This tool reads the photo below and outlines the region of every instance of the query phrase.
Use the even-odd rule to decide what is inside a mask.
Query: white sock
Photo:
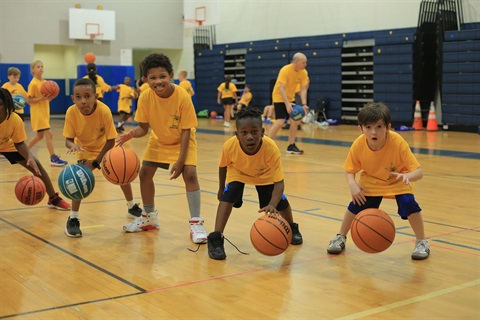
[[[134,200],[133,199],[129,201],[127,200],[128,209],[131,209],[135,204]]]
[[[70,216],[70,218],[77,218],[78,220],[79,215],[79,211],[71,211]]]

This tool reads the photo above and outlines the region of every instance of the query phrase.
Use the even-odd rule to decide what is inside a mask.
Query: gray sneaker
[[[337,234],[330,242],[327,248],[327,252],[331,254],[339,254],[345,249],[346,237],[340,234]]]
[[[427,259],[430,253],[430,250],[428,241],[424,239],[425,240],[417,240],[416,243],[415,248],[411,256],[412,259],[417,260],[422,260]]]

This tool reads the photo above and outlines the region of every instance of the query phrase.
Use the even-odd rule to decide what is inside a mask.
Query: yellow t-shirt
[[[186,165],[197,165],[197,151],[195,133],[195,128],[198,124],[196,115],[192,100],[188,93],[177,85],[172,84],[174,87],[174,93],[169,98],[161,98],[152,90],[148,90],[142,93],[138,100],[137,109],[135,116],[135,121],[141,123],[148,123],[151,128],[150,136],[143,159],[147,161],[162,163],[175,163],[178,159],[180,152],[181,133],[183,129],[191,129]]]
[[[193,89],[190,81],[185,79],[185,80],[180,81],[179,86],[185,89],[189,95],[192,95]]]
[[[97,74],[96,77],[97,77],[96,90],[97,98],[103,98],[105,92],[107,92],[111,90],[111,86],[107,84],[101,76]],[[85,78],[89,78],[89,76],[87,75],[83,77]]]
[[[140,86],[139,91],[140,89],[140,94],[147,90],[148,88],[149,90],[149,85],[148,83],[144,83]]]
[[[252,100],[252,96],[251,92],[244,92],[242,95],[240,100],[239,103],[244,105],[247,106],[248,106],[251,100]]]
[[[353,142],[343,168],[349,173],[356,173],[362,170],[360,175],[359,184],[368,190],[364,195],[371,196],[381,196],[390,197],[401,194],[413,194],[414,188],[405,184],[400,180],[396,180],[396,177],[388,175],[391,172],[406,173],[417,169],[421,166],[410,149],[408,144],[397,132],[389,131],[387,135],[386,143],[382,149],[377,151],[372,151],[368,146],[365,136],[362,134]]]
[[[0,152],[18,152],[14,144],[15,143],[20,143],[26,141],[27,137],[25,130],[23,121],[21,120],[20,116],[15,113],[11,113],[10,117],[4,120],[0,125]]]
[[[219,163],[219,167],[227,167],[227,172],[226,183],[236,181],[252,185],[269,185],[283,180],[284,176],[282,166],[280,152],[277,145],[271,138],[264,136],[262,145],[255,155],[248,155],[242,150],[238,138],[235,136],[227,140],[223,146],[221,158]]]
[[[131,113],[132,99],[131,99],[127,97],[135,98],[135,92],[134,88],[131,87],[124,84],[120,84],[117,89],[117,92],[119,92],[118,108],[118,112],[123,111],[127,113]]]
[[[231,82],[230,81],[229,87],[227,90],[225,87],[225,83],[222,83],[217,89],[218,92],[221,92],[221,97],[222,99],[227,98],[232,98],[234,97],[234,93],[236,93],[237,89],[235,85]]]
[[[303,70],[295,71],[293,64],[289,64],[281,68],[276,81],[273,91],[272,98],[274,103],[284,103],[283,99],[280,93],[280,84],[284,84],[285,88],[286,96],[290,102],[294,101],[295,94],[297,89],[297,85],[301,86],[299,87],[307,86],[309,81],[308,73],[305,69]]]
[[[7,82],[3,84],[2,87],[3,88],[7,90],[11,93],[12,97],[18,94],[22,95],[26,99],[28,95],[24,88],[20,83],[15,83],[17,84],[13,85],[9,82]],[[22,109],[16,109],[15,112],[19,114],[24,114],[24,110]]]
[[[78,152],[77,155],[77,159],[95,160],[96,158],[103,148],[107,140],[115,139],[117,135],[110,108],[100,101],[96,100],[97,106],[95,111],[89,115],[84,115],[80,112],[78,107],[75,105],[70,106],[67,111],[64,126],[63,135],[67,138],[73,138],[75,143],[81,146],[86,151]]]
[[[37,131],[50,128],[50,104],[48,98],[39,102],[30,104],[30,119],[33,131]],[[34,98],[39,98],[44,96],[41,93],[41,86],[45,80],[40,80],[36,78],[33,78],[30,83],[28,87],[28,96]]]

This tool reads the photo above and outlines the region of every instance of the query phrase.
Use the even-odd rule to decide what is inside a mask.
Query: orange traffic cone
[[[433,101],[432,101],[430,105],[430,109],[428,119],[427,126],[426,130],[431,131],[436,131],[438,130],[438,126],[436,118],[435,107]]]
[[[416,102],[414,116],[414,121],[412,127],[416,130],[424,130],[422,118],[420,105],[420,101],[417,100]]]

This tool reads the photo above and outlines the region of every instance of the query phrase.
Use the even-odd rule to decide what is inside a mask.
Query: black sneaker
[[[295,144],[290,144],[287,148],[287,154],[292,154],[301,155],[305,152],[304,151],[299,149]]]
[[[128,209],[127,216],[129,218],[133,219],[141,216],[143,211],[139,206],[138,204],[134,204],[134,206],[132,208]]]
[[[298,225],[297,223],[291,223],[290,225],[292,232],[292,237],[291,244],[294,245],[298,245],[303,243],[303,238],[299,230]]]
[[[287,130],[290,128],[290,124],[289,123],[285,123],[282,127],[282,129]]]
[[[82,232],[80,229],[80,223],[78,218],[71,218],[69,217],[67,221],[65,230],[65,234],[70,237],[82,237]]]
[[[224,249],[224,240],[223,235],[219,232],[211,232],[208,236],[207,240],[208,242],[208,249],[209,257],[216,260],[222,260],[226,259],[226,255]]]

